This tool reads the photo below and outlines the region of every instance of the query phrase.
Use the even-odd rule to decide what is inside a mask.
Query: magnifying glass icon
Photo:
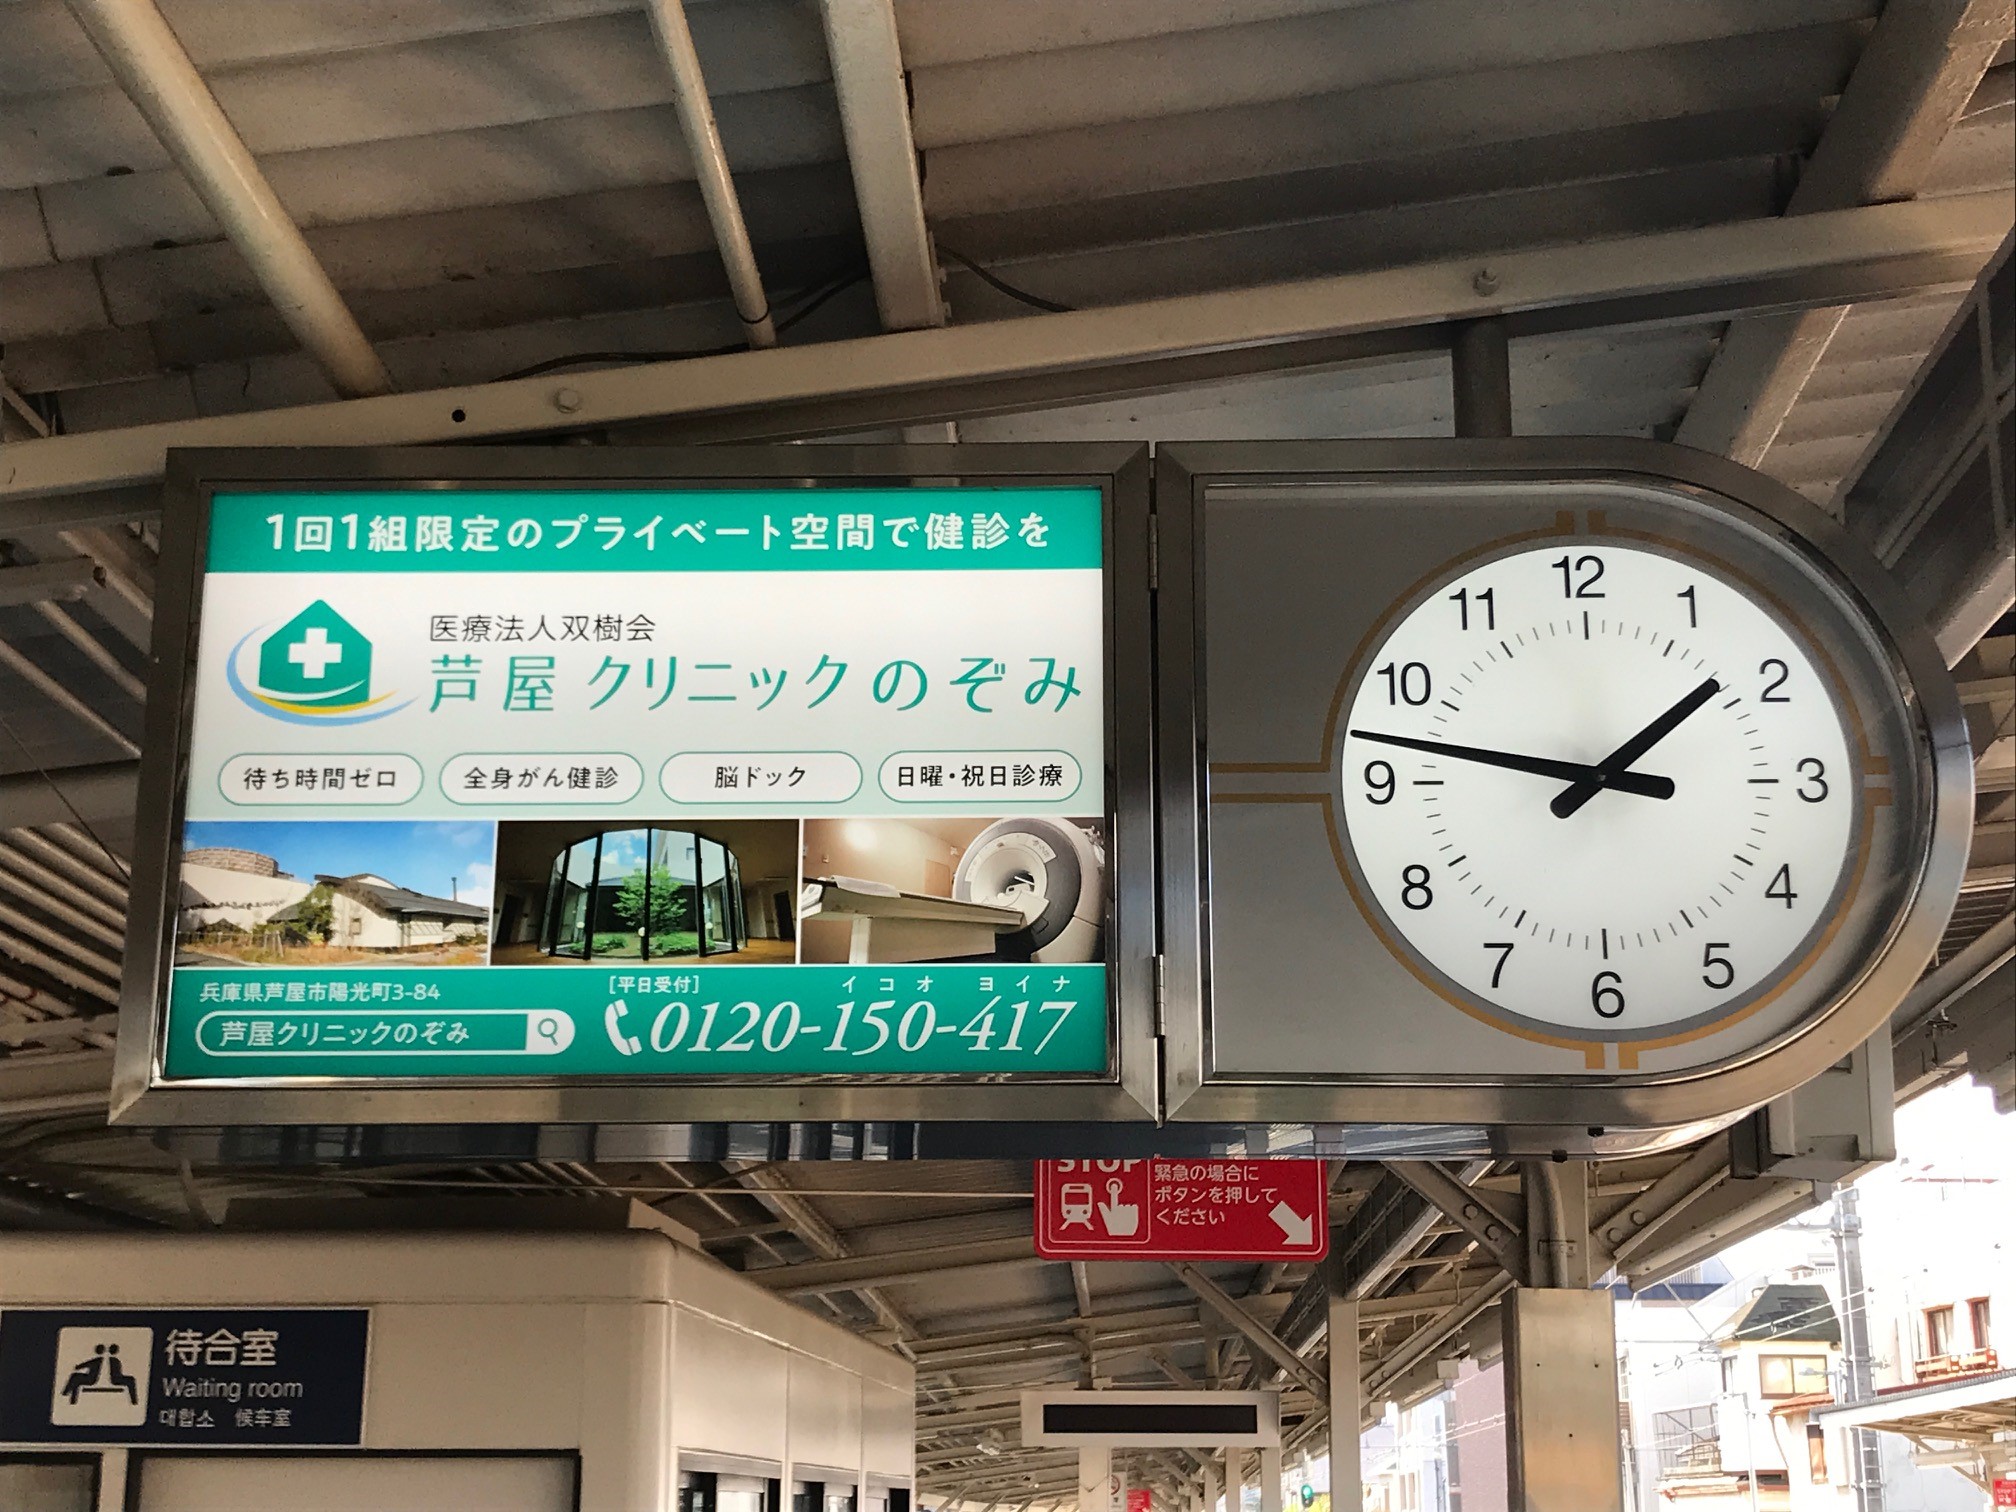
[[[557,1012],[535,1012],[527,1014],[525,1049],[527,1053],[550,1055],[564,1051],[574,1039],[574,1025],[570,1016]]]

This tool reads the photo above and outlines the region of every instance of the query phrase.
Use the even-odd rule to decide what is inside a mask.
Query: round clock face
[[[1791,979],[1838,908],[1855,869],[1863,778],[1842,698],[1810,634],[1758,601],[1761,594],[1709,556],[1579,535],[1490,557],[1441,583],[1400,615],[1364,656],[1342,727],[1342,825],[1360,883],[1390,944],[1447,993],[1492,1015],[1578,1039],[1627,1040],[1689,1031],[1734,1014]]]

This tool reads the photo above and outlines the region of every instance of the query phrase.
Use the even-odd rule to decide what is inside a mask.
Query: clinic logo
[[[64,1327],[57,1334],[49,1422],[54,1426],[136,1427],[146,1425],[154,1334],[151,1328]]]
[[[372,645],[369,639],[324,600],[318,600],[260,640],[263,626],[250,632],[233,647],[226,662],[227,681],[236,696],[254,710],[283,722],[317,725],[349,725],[373,721],[407,706],[412,700],[386,706],[393,692],[372,696]],[[248,682],[243,667],[256,659],[256,681]]]

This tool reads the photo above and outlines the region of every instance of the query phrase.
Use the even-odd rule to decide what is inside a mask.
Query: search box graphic
[[[548,1057],[560,1055],[574,1043],[576,1030],[572,1015],[561,1009],[371,1010],[266,1009],[249,1007],[208,1013],[197,1023],[197,1045],[208,1054],[233,1057],[392,1056],[411,1058],[470,1055]]]

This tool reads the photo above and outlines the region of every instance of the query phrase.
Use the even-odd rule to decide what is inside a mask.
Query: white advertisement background
[[[637,798],[603,807],[553,806],[551,816],[612,815],[965,812],[992,810],[1073,815],[1104,810],[1103,574],[1090,568],[1058,570],[708,573],[217,573],[205,579],[191,739],[188,819],[539,817],[547,810],[520,802],[494,806],[449,800],[437,777],[455,755],[631,752],[647,774]],[[239,676],[256,686],[260,642],[320,598],[372,641],[371,694],[398,711],[361,724],[291,723],[250,708],[227,684],[227,658],[243,639]],[[666,758],[681,751],[763,753],[846,751],[861,765],[862,788],[844,803],[681,806],[662,794],[657,775]],[[302,805],[245,807],[226,801],[218,785],[222,767],[243,753],[312,757],[404,753],[420,761],[427,779],[413,802],[394,808],[343,808],[318,795]],[[1067,751],[1079,759],[1085,787],[1026,801],[992,798],[937,806],[899,803],[878,791],[877,772],[894,751]],[[556,637],[566,616],[647,616],[654,627],[649,641],[431,641],[435,616],[519,616],[529,635],[543,614]],[[553,711],[508,713],[503,706],[510,658],[554,656]],[[477,697],[434,704],[436,658],[474,656]],[[914,673],[890,704],[871,696],[877,671],[900,659],[921,665],[931,680],[925,699],[910,711]],[[975,656],[1004,663],[1005,677],[975,694],[996,712],[974,711],[955,679]],[[1059,677],[1073,667],[1078,694],[1059,712],[1055,688],[1032,706],[1024,692],[1052,657]],[[591,709],[614,675],[589,683],[606,656],[631,665],[625,683],[600,709]],[[823,655],[848,667],[833,695],[811,709],[832,672],[811,678]],[[672,695],[656,710],[670,656],[679,663]],[[766,710],[763,671],[789,679]],[[735,694],[736,702],[692,702],[694,694]],[[699,663],[730,663],[732,671],[700,672]],[[645,687],[645,662],[655,662],[655,686]]]

